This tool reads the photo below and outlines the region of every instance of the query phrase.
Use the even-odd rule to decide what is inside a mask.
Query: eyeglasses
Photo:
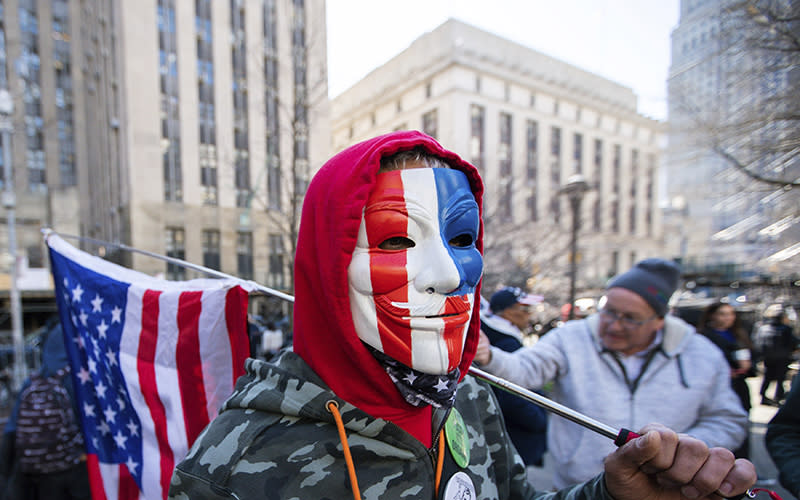
[[[658,317],[656,315],[644,320],[638,320],[626,315],[617,312],[612,309],[603,308],[599,310],[599,312],[607,322],[614,323],[615,321],[619,321],[621,326],[625,329],[629,330],[633,330],[640,327]]]

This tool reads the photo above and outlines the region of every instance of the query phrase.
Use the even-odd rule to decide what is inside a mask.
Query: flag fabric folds
[[[246,318],[248,293],[237,280],[206,279],[176,282],[155,278],[92,256],[72,246],[54,233],[47,236],[59,313],[69,356],[86,446],[93,499],[140,499],[153,500],[166,498],[172,472],[207,423],[216,416],[222,403],[232,391],[236,378],[244,373],[244,361],[249,353]]]

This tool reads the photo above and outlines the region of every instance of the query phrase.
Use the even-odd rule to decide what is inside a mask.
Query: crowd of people
[[[176,468],[170,490],[171,498],[547,498],[578,499],[705,498],[717,492],[726,497],[741,494],[756,481],[754,465],[718,446],[658,424],[644,423],[635,428],[642,435],[608,454],[597,474],[553,493],[538,491],[528,482],[523,461],[509,437],[499,405],[491,389],[467,373],[479,348],[482,259],[482,184],[477,170],[428,136],[415,132],[396,132],[354,145],[333,157],[316,174],[309,187],[302,212],[295,264],[294,347],[269,361],[250,359],[233,395]],[[724,412],[731,421],[718,423],[726,433],[746,419],[729,387]],[[607,320],[610,324],[638,322],[622,302]]]
[[[274,324],[253,337],[252,352],[231,396],[174,469],[168,497],[178,498],[413,498],[613,500],[723,498],[740,496],[756,482],[755,466],[747,459],[749,395],[746,382],[762,360],[767,370],[761,401],[782,403],[787,359],[770,353],[798,346],[783,309],[774,308],[752,337],[738,325],[734,308],[722,302],[710,306],[700,324],[694,326],[669,313],[669,301],[679,284],[680,269],[667,259],[647,258],[610,280],[596,307],[561,324],[529,346],[522,339],[530,324],[530,308],[541,298],[508,286],[492,292],[486,308],[480,293],[483,264],[482,180],[476,168],[423,133],[401,130],[357,144],[332,157],[315,175],[305,195],[295,259],[295,295],[290,347],[273,354]],[[64,432],[56,469],[23,469],[32,459],[16,450],[34,413],[23,397],[5,431],[0,479],[35,490],[42,474],[85,475],[85,458],[73,433]],[[542,409],[492,387],[468,374],[472,364],[532,390],[546,391],[549,397],[608,425],[633,430],[639,435],[622,445],[564,419],[548,417]],[[786,487],[797,495],[800,476],[800,383],[797,379],[767,432],[767,443]],[[39,390],[42,404],[60,401],[66,421],[74,410],[60,357],[31,379],[29,385],[63,384],[61,400]],[[553,491],[542,491],[529,481],[526,467],[541,466],[546,449],[554,463]],[[85,484],[53,483],[60,491],[43,490],[20,498],[82,498]],[[772,382],[777,386],[771,398],[765,394]]]

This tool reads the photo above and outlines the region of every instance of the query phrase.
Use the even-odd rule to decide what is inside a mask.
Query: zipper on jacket
[[[437,419],[436,412],[444,412],[444,414],[437,426],[432,435],[432,446],[427,450],[428,454],[432,461],[435,467],[438,449],[438,438],[440,433],[444,432],[444,427],[448,417],[452,408],[444,410],[433,408],[433,419]]]
[[[660,345],[657,346],[649,352],[643,364],[637,377],[632,382],[629,378],[625,366],[619,358],[618,354],[612,351],[603,349],[610,354],[620,368],[622,372],[625,382],[629,389],[631,396],[636,392],[639,383],[653,359],[654,359],[656,353],[662,350]]]

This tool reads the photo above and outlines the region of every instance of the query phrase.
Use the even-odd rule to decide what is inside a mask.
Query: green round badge
[[[445,436],[448,447],[454,460],[459,467],[464,468],[469,464],[470,456],[469,440],[466,426],[460,413],[453,407],[450,413],[444,427]]]

